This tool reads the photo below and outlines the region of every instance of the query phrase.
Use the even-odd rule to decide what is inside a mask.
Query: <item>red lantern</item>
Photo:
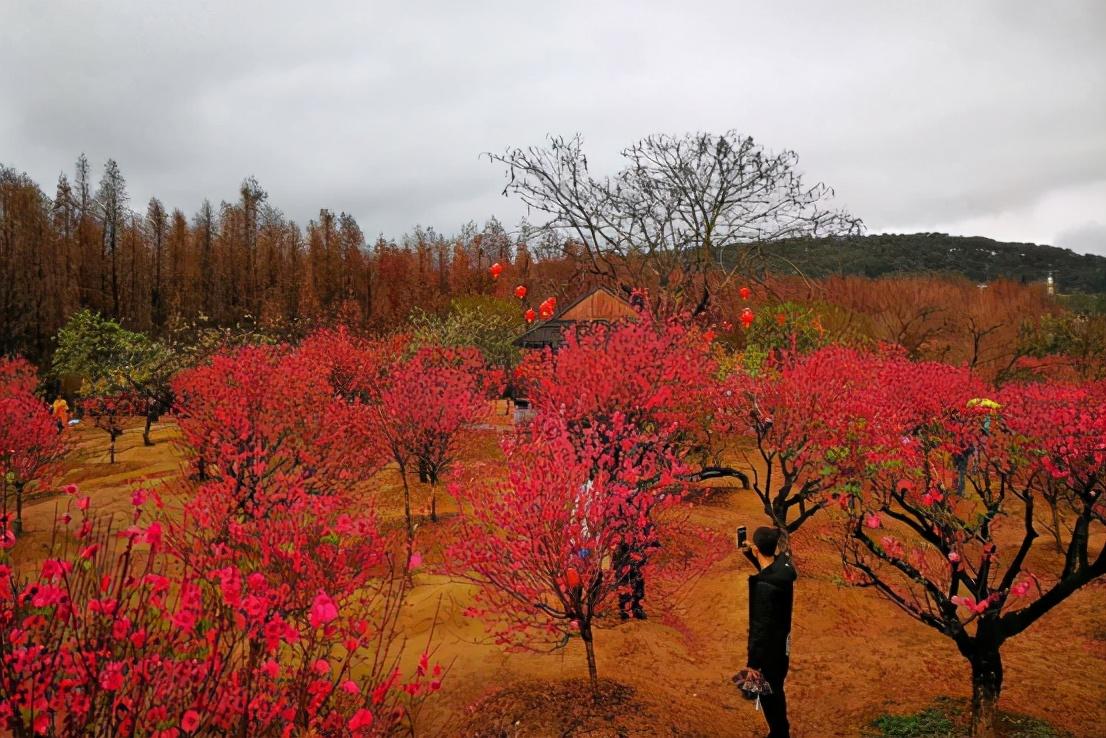
[[[498,279],[503,270],[503,266],[497,262],[491,266],[489,270],[491,275],[493,279]]]
[[[754,316],[753,311],[747,307],[741,311],[740,319],[745,329],[748,329],[754,321]]]
[[[535,311],[531,308],[527,309],[524,315],[527,323],[533,323],[536,317]]]
[[[519,299],[524,299],[527,293],[527,288],[523,285],[518,285],[514,291],[515,296]]]
[[[747,287],[741,287],[739,291],[740,298],[746,301],[750,298],[751,294],[751,290]]]
[[[573,589],[580,586],[581,580],[579,573],[574,567],[569,567],[566,571],[565,581],[569,588]]]

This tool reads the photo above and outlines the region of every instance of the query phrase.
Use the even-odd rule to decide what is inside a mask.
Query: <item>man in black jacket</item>
[[[788,671],[794,583],[797,575],[787,555],[776,556],[780,535],[780,529],[762,526],[754,532],[751,553],[759,572],[749,577],[749,626],[747,666],[760,672],[771,686],[772,694],[761,697],[761,705],[770,730],[769,738],[789,738],[789,723],[787,718],[784,682]]]

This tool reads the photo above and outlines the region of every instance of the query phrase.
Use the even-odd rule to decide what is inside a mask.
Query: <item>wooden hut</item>
[[[638,313],[630,303],[607,288],[599,287],[586,293],[563,308],[550,319],[538,323],[516,339],[513,344],[525,350],[558,349],[563,342],[565,331],[599,323],[608,324],[621,320],[637,318]],[[513,387],[510,393],[515,407],[515,423],[526,419],[530,414],[530,404],[527,398],[521,397]]]
[[[548,347],[555,349],[562,345],[564,329],[573,329],[581,324],[610,323],[623,319],[636,317],[637,313],[630,303],[605,287],[597,287],[569,304],[548,320],[538,323],[514,341],[515,345],[524,349],[542,349]]]

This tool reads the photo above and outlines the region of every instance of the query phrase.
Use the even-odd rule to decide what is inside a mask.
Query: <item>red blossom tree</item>
[[[616,413],[608,429],[600,426],[571,431],[566,424],[546,424],[532,437],[521,436],[508,445],[509,480],[505,485],[453,487],[462,507],[460,533],[446,557],[454,574],[479,586],[476,605],[467,613],[481,617],[496,635],[497,642],[509,648],[529,648],[540,642],[579,636],[584,643],[593,694],[598,695],[593,623],[626,588],[624,567],[615,554],[620,548],[647,549],[655,545],[665,524],[655,511],[678,500],[678,482],[669,464],[661,464],[651,453],[634,453],[661,444],[660,433],[638,432]],[[715,557],[706,556],[679,561],[684,568],[674,576],[684,580],[714,562]],[[607,441],[612,434],[621,439],[617,455]]]
[[[744,472],[714,464],[716,441],[713,418],[717,410],[718,370],[708,335],[689,324],[685,318],[655,319],[643,311],[638,319],[610,325],[600,324],[565,332],[563,345],[556,351],[531,352],[516,371],[516,379],[523,387],[537,415],[562,417],[573,434],[609,422],[616,413],[622,417],[625,426],[659,433],[658,455],[672,454],[682,461],[700,463],[688,472],[689,480],[729,476],[745,479]]]
[[[1092,530],[1106,522],[1103,498],[1106,462],[1106,385],[1035,385],[1010,387],[987,397],[963,369],[902,362],[866,393],[870,417],[884,417],[883,440],[862,450],[867,462],[847,506],[850,516],[844,550],[847,575],[856,583],[874,588],[905,612],[950,638],[972,666],[972,735],[994,736],[996,706],[1003,683],[1001,647],[1081,587],[1106,573],[1106,546],[1091,546]],[[1039,484],[1044,477],[1063,487],[1065,512],[1075,524],[1063,557],[1054,557],[1055,569],[1028,571],[1027,563],[1037,537]],[[1019,522],[1016,535],[998,533],[1008,518]],[[1033,561],[1048,561],[1039,550]]]
[[[405,499],[409,499],[406,477],[409,464],[413,461],[422,480],[431,485],[430,520],[437,521],[436,487],[441,477],[456,460],[473,431],[492,414],[491,399],[500,395],[503,387],[503,372],[488,367],[479,350],[469,347],[421,347],[391,363],[384,378],[377,384],[373,399],[377,402],[379,429],[404,477]]]
[[[502,392],[503,372],[488,366],[478,350],[471,347],[412,346],[404,336],[374,341],[362,341],[341,332],[317,335],[303,350],[314,355],[327,354],[329,365],[328,376],[332,390],[356,413],[364,432],[370,435],[384,454],[397,464],[403,486],[405,519],[409,544],[413,541],[415,529],[410,500],[410,472],[415,470],[431,484],[431,520],[437,520],[436,487],[441,476],[457,458],[475,427],[491,413],[491,399]]]
[[[141,508],[154,493],[135,492],[133,525],[120,532],[90,517],[88,501],[71,486],[71,503],[82,515],[74,522],[67,511],[58,525],[70,529],[37,576],[26,580],[0,562],[0,726],[15,735],[179,737],[194,734],[253,736],[383,736],[410,729],[420,701],[438,689],[442,670],[424,653],[414,674],[399,671],[394,616],[402,601],[404,577],[392,573],[391,542],[377,533],[372,519],[313,504],[333,499],[303,494],[280,508],[282,514],[256,519],[238,512],[235,496],[214,490],[196,499],[191,520],[216,522],[204,516],[221,512],[233,522],[211,527],[231,535],[196,547],[203,535],[195,531],[167,546],[171,533],[157,520],[144,523]],[[230,480],[211,483],[230,487]]]
[[[26,489],[31,483],[37,483],[39,489],[47,488],[59,471],[67,446],[49,409],[33,393],[36,383],[33,367],[22,359],[10,360],[0,359],[0,483],[3,487],[3,510],[0,514],[0,536],[19,536],[22,531],[22,512]],[[9,487],[13,492],[15,503],[14,517],[9,519],[8,502]]]
[[[752,435],[760,463],[749,463],[753,470],[752,488],[774,525],[792,534],[835,498],[841,476],[859,459],[856,454],[846,459],[846,441],[860,446],[874,429],[868,417],[865,390],[894,355],[867,353],[833,345],[800,357],[789,355],[766,364],[755,378],[738,373],[728,376],[720,393],[719,425],[723,432]]]
[[[383,461],[378,442],[371,436],[359,409],[335,394],[331,381],[332,364],[319,361],[317,354],[280,347],[250,346],[218,354],[208,363],[180,373],[172,384],[177,400],[176,412],[185,441],[195,450],[197,468],[203,478],[234,480],[237,495],[243,504],[251,501],[260,487],[273,479],[294,477],[314,493],[329,494],[375,472]]]

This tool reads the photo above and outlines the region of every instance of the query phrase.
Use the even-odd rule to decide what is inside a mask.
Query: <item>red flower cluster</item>
[[[40,489],[47,488],[58,471],[67,446],[48,408],[33,392],[37,383],[32,365],[21,359],[11,360],[0,358],[0,483],[4,490],[3,506],[0,510],[0,547],[10,547],[22,527],[22,506],[28,486],[34,484]],[[9,492],[14,498],[14,509],[9,509]]]

